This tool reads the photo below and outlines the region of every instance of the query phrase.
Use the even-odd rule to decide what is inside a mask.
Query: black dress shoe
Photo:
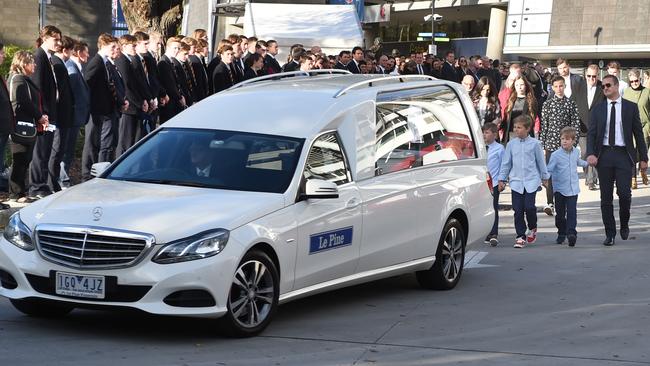
[[[626,240],[628,239],[629,235],[629,228],[622,228],[621,227],[620,232],[621,239]]]
[[[615,238],[613,237],[606,237],[605,242],[604,240],[603,245],[608,246],[613,246],[615,243]]]

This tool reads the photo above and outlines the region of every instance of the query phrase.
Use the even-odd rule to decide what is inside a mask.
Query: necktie
[[[146,62],[142,56],[139,56],[139,60],[141,65],[142,65],[146,80],[148,84],[150,84],[149,79],[148,70],[146,64]]]
[[[423,74],[422,70],[422,66],[418,64],[418,74],[422,75]]]
[[[615,142],[616,138],[615,139],[616,117],[616,111],[615,106],[616,102],[611,102],[610,120],[609,123],[609,132],[608,143],[611,147],[615,146]]]
[[[58,83],[54,69],[54,66],[50,57],[48,60],[50,64],[53,78],[55,86],[56,94],[55,93],[56,99],[57,102],[59,98]]]
[[[112,68],[113,66],[108,60],[105,65],[107,69],[108,79],[108,83],[109,89],[112,95],[115,105],[117,105],[117,92],[113,75]]]
[[[191,96],[193,93],[193,81],[192,83],[193,77],[193,73],[190,73],[190,71],[191,67],[189,67],[187,62],[183,62],[182,65],[186,75],[186,78],[188,90]]]
[[[227,66],[229,77],[232,85],[233,84],[234,86],[233,70],[232,71],[233,66],[232,62],[231,64]]]

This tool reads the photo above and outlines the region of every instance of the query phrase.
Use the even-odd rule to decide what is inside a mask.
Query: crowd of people
[[[88,44],[64,35],[56,26],[48,25],[41,29],[35,52],[19,51],[14,55],[7,80],[0,86],[0,151],[4,152],[8,142],[13,159],[11,170],[0,169],[0,175],[8,172],[10,200],[29,202],[68,187],[70,172],[80,131],[84,126],[84,140],[81,161],[81,181],[89,180],[93,163],[113,161],[155,128],[198,101],[248,79],[275,73],[319,69],[342,69],[354,74],[406,75],[427,75],[461,84],[472,100],[489,148],[488,167],[494,179],[495,209],[502,184],[508,179],[512,188],[519,247],[535,240],[536,219],[531,216],[534,205],[534,186],[538,179],[545,182],[547,201],[544,211],[551,216],[557,212],[558,243],[568,236],[570,244],[575,242],[575,201],[577,176],[559,177],[560,167],[567,164],[584,167],[588,189],[596,190],[600,179],[601,195],[610,196],[616,180],[623,208],[628,197],[624,187],[637,188],[637,170],[641,173],[642,184],[649,185],[644,163],[637,169],[636,162],[648,160],[643,150],[650,140],[650,72],[633,69],[628,72],[629,84],[622,80],[620,64],[614,60],[607,65],[607,84],[600,80],[599,65],[588,65],[584,75],[572,74],[569,61],[561,58],[555,62],[556,73],[538,63],[526,62],[507,64],[480,55],[456,57],[454,51],[447,51],[442,59],[421,53],[401,55],[395,50],[389,54],[357,47],[328,56],[317,46],[291,45],[287,60],[278,60],[279,42],[233,34],[218,42],[214,57],[209,61],[207,32],[199,28],[190,36],[176,36],[163,40],[160,34],[140,31],[118,37],[103,33],[97,38],[97,54],[90,58]],[[584,160],[599,150],[598,144],[587,145],[587,133],[603,133],[592,126],[594,110],[614,95],[611,85],[616,85],[618,95],[635,106],[642,130],[640,141],[604,141],[607,147],[636,145],[638,149],[628,151],[635,163],[627,184],[618,183],[624,175],[609,170],[597,171],[593,158],[588,165]],[[513,154],[524,154],[537,164],[518,166]],[[486,242],[497,243],[498,219]],[[4,50],[0,43],[0,63],[4,62]],[[579,156],[568,147],[581,146]],[[608,239],[611,235],[611,219],[608,214]],[[524,213],[528,218],[528,231],[523,223]],[[603,204],[610,205],[612,199],[605,196]],[[559,153],[568,151],[569,160]],[[535,142],[524,144],[528,137]]]

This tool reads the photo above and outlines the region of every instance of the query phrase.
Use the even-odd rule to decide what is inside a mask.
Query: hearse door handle
[[[352,198],[345,204],[346,209],[353,209],[359,206],[361,202],[360,201],[360,200],[356,198]]]

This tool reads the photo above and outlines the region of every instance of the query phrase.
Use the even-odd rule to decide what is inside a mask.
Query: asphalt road
[[[457,289],[446,292],[434,292],[419,289],[413,275],[403,276],[323,294],[281,306],[273,323],[260,337],[246,339],[229,339],[221,336],[212,321],[157,317],[131,312],[118,313],[78,310],[61,319],[35,319],[20,315],[5,298],[0,300],[0,365],[406,365],[605,365],[650,365],[650,265],[650,187],[634,191],[630,241],[618,239],[614,247],[601,246],[604,239],[597,192],[584,192],[579,203],[579,236],[576,248],[554,244],[555,233],[553,218],[540,214],[538,243],[524,249],[515,249],[511,212],[502,212],[501,245],[494,248],[481,245],[471,247],[466,260],[468,265]]]

